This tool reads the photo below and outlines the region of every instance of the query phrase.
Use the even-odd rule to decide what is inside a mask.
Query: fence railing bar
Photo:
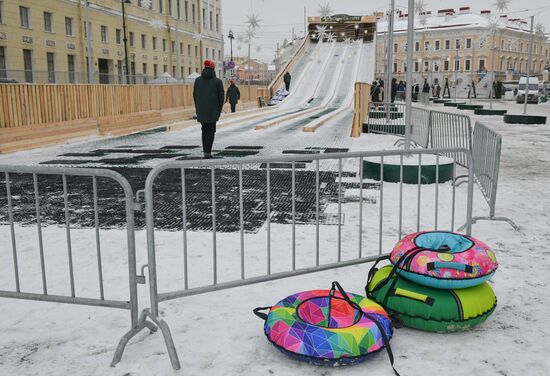
[[[186,173],[184,168],[182,168],[181,171],[182,200],[182,226],[183,248],[183,261],[184,283],[184,288],[189,289],[188,261],[188,250],[187,227],[187,215],[186,192]]]
[[[62,174],[62,179],[64,198],[64,207],[65,217],[66,231],[67,249],[68,257],[69,271],[71,291],[71,296],[75,297],[74,269],[73,264],[71,237],[70,226],[70,219],[68,198],[67,179],[65,174]]]
[[[40,260],[41,268],[41,272],[43,291],[46,296],[47,293],[47,283],[46,278],[45,259],[44,254],[43,239],[41,217],[41,208],[40,203],[38,183],[38,179],[37,174],[34,173],[33,176],[34,194],[35,202],[36,218],[37,232],[39,251]]]
[[[404,161],[403,156],[402,154],[400,157],[400,166],[399,197],[399,213],[398,234],[398,241],[403,238],[402,237],[402,224],[403,202],[403,165]]]
[[[438,223],[439,203],[439,176],[440,170],[439,172],[440,164],[440,158],[439,154],[436,154],[436,175],[435,182],[436,180],[435,189],[435,224],[434,228],[437,232],[438,228]]]
[[[270,174],[270,163],[266,163],[266,182],[267,188],[266,190],[267,202],[266,206],[267,224],[267,274],[271,276],[271,188],[270,179],[271,181]]]
[[[416,231],[418,232],[420,231],[421,211],[421,198],[422,176],[422,153],[417,156],[419,157],[418,170],[418,178],[417,199],[417,224]]]
[[[131,304],[130,302],[107,300],[103,300],[79,297],[72,297],[48,294],[48,295],[24,292],[17,292],[0,290],[0,297],[11,298],[15,299],[28,300],[61,303],[81,305],[102,307],[109,308],[123,309],[127,310],[131,309]]]
[[[211,176],[212,198],[211,196],[212,204],[212,235],[213,267],[213,278],[214,284],[217,284],[217,247],[216,238],[217,240],[216,233],[216,197],[215,174],[215,167],[211,167]]]
[[[358,251],[358,258],[362,258],[362,249],[363,227],[363,179],[364,175],[363,168],[363,157],[360,157],[359,163],[360,183],[359,181],[360,187],[359,202],[359,228]]]
[[[342,188],[342,158],[339,158],[338,161],[338,232],[337,236],[338,248],[338,261],[341,261],[342,257],[341,236],[341,230],[342,222],[341,218],[342,214],[342,202],[341,198]]]
[[[454,232],[455,226],[455,222],[456,202],[456,183],[455,185],[456,177],[456,158],[453,162],[453,174],[452,183],[453,181],[452,188],[452,200],[451,221],[451,231]]]
[[[320,222],[319,224],[320,218],[320,183],[319,160],[316,160],[316,266],[319,266],[320,262]]]
[[[296,206],[295,208],[296,202],[295,191],[296,187],[295,174],[295,161],[292,161],[292,170],[291,168],[292,174],[292,215],[292,270],[296,270],[296,230],[295,225],[296,227]]]
[[[245,279],[245,256],[244,251],[245,253],[244,246],[244,214],[243,191],[243,176],[242,165],[240,165],[238,170],[239,176],[239,212],[240,216],[239,220],[240,224],[240,246],[241,268],[241,279]]]
[[[383,210],[384,186],[384,156],[381,156],[380,171],[380,189],[379,222],[379,255],[383,254],[382,253],[383,226],[383,214],[384,208]]]
[[[104,283],[103,276],[102,259],[101,240],[100,235],[99,212],[98,198],[97,179],[94,175],[92,178],[93,191],[94,219],[95,236],[96,246],[96,252],[98,272],[98,280],[100,292],[100,299],[104,301]]]
[[[10,230],[12,250],[12,255],[14,267],[14,276],[16,288],[16,292],[20,292],[20,282],[18,262],[17,244],[16,240],[14,223],[13,210],[10,175],[8,172],[5,172],[5,182],[6,188],[8,216],[10,224]]]

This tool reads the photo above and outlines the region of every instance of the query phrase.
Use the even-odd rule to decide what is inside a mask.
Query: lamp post
[[[87,51],[88,79],[88,83],[91,84],[94,82],[94,75],[93,56],[93,52],[91,38],[91,34],[89,18],[89,0],[84,0],[85,25]]]
[[[406,151],[410,151],[412,115],[412,84],[413,74],[412,76],[414,33],[414,13],[415,5],[414,0],[408,0],[408,23],[407,46],[407,71],[406,77],[407,83],[406,88],[406,92],[405,131],[405,143],[404,147]]]
[[[530,77],[532,73],[532,56],[533,52],[534,30],[534,17],[536,16],[531,16],[530,36],[529,49],[528,65],[526,83],[524,103],[524,109],[523,114],[527,116],[527,105],[528,101],[529,87]]]
[[[235,38],[234,34],[232,30],[229,30],[228,38],[230,41],[230,61],[233,61],[233,39]]]
[[[131,0],[123,0],[121,1],[122,7],[123,29],[124,54],[125,64],[125,68],[126,84],[130,84],[129,59],[128,61],[128,47],[127,28],[126,21],[125,4],[131,4]]]

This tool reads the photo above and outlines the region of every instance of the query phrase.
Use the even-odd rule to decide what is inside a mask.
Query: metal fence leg
[[[169,326],[163,319],[153,316],[149,309],[144,309],[141,314],[136,328],[133,328],[122,337],[115,351],[115,354],[111,363],[111,367],[115,367],[120,362],[127,343],[142,330],[146,328],[150,329],[151,333],[155,332],[160,328],[161,332],[163,335],[166,347],[173,369],[177,370],[181,369],[181,366],[173,340]],[[148,317],[151,321],[147,321]]]

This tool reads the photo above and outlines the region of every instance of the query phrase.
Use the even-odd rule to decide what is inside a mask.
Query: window
[[[180,78],[184,78],[184,67],[180,67]]]
[[[459,39],[455,39],[455,49],[460,49],[461,47],[461,40]]]
[[[195,52],[195,57],[198,57],[198,47],[196,46],[194,46]]]
[[[172,10],[173,6],[172,8],[172,0],[167,0],[168,2],[168,13],[171,17],[173,15]]]
[[[504,39],[502,39],[501,42],[501,50],[504,50]]]
[[[158,64],[154,64],[153,67],[153,74],[155,78],[158,76]]]
[[[398,45],[396,42],[394,45],[393,51],[394,49],[394,53],[397,53],[398,51]]]
[[[414,64],[414,71],[417,72],[419,71],[419,63],[416,61]]]
[[[102,25],[101,28],[101,40],[103,43],[107,43],[108,42],[107,27]]]
[[[141,34],[141,47],[142,49],[146,49],[146,36],[145,34]]]
[[[177,5],[176,3],[177,11],[177,18],[180,19],[181,19],[181,0],[177,0]]]
[[[120,29],[116,29],[116,44],[119,44],[119,46],[122,42],[122,30]]]
[[[203,8],[202,11],[202,20],[203,28],[206,28],[206,9]]]
[[[55,83],[55,71],[54,58],[54,54],[49,52],[48,52],[46,58],[47,56],[47,64],[48,78],[48,82],[51,83]]]
[[[426,51],[430,51],[430,43],[429,41],[425,41],[425,43],[424,50]]]
[[[24,48],[23,53],[23,57],[24,61],[23,62],[24,64],[25,82],[31,83],[33,82],[32,61],[32,51]]]
[[[417,53],[420,49],[420,42],[415,42],[415,51],[417,51]]]
[[[130,47],[134,47],[134,32],[129,32],[129,43]]]
[[[191,54],[191,45],[188,44],[187,48],[188,54],[189,57],[193,56]]]
[[[123,83],[123,64],[122,60],[118,60],[117,67],[118,77],[118,81],[119,83]]]
[[[144,76],[147,75],[147,63],[142,63],[142,72]]]
[[[152,37],[152,46],[153,50],[157,50],[157,37]]]
[[[222,61],[220,60],[222,60],[221,55],[221,50],[218,50],[218,60]]]
[[[446,60],[444,62],[444,71],[449,71],[449,62],[450,61]]]
[[[179,51],[179,52],[181,56],[184,52],[184,44],[180,42]]]
[[[172,66],[172,77],[177,77],[176,74],[176,66]]]
[[[166,39],[163,38],[162,40],[162,44],[163,52],[166,52]]]
[[[429,70],[429,61],[425,60],[427,61],[424,61],[424,72],[428,72]]]
[[[192,73],[192,69],[190,66],[188,69],[188,74],[190,75]]]
[[[394,62],[393,67],[393,73],[396,73],[398,70],[398,63]]]
[[[29,13],[29,8],[20,6],[19,8],[20,10],[20,24],[22,28],[26,28],[28,29],[30,28]]]
[[[189,22],[189,18],[188,5],[188,1],[185,1],[185,5],[184,5],[185,7],[184,9],[185,13],[185,22]]]
[[[446,50],[450,50],[450,40],[445,40],[445,48]]]
[[[466,71],[470,71],[471,69],[471,61],[470,59],[466,59],[465,62],[465,69]]]
[[[206,57],[208,60],[209,56],[209,48],[206,48]]]
[[[484,58],[480,58],[479,61],[479,71],[481,72],[485,72],[486,70],[486,62]]]
[[[211,10],[209,13],[209,22],[210,30],[213,30],[213,14]]]
[[[73,19],[69,17],[65,17],[65,31],[67,36],[73,36]]]
[[[71,83],[75,83],[75,56],[73,55],[67,55],[68,59],[67,60],[68,64],[69,82]]]
[[[438,40],[439,41],[435,41],[435,50],[440,50],[440,41]]]
[[[0,24],[4,23],[3,22],[3,0],[0,0]]]
[[[171,52],[174,53],[175,53],[175,41],[171,41]]]
[[[0,78],[5,78],[7,77],[6,66],[6,62],[5,47],[0,46]],[[1,1],[0,4],[1,6]]]
[[[48,12],[44,12],[44,30],[47,32],[51,32],[53,31],[52,26],[52,13]]]
[[[196,22],[196,11],[195,7],[196,8],[195,4],[192,4],[192,23],[195,24]]]
[[[216,31],[219,32],[219,14],[216,14]]]
[[[472,40],[471,38],[467,38],[466,41],[466,47],[467,49],[471,49],[472,47]]]
[[[159,5],[159,13],[162,13],[160,14],[164,13],[164,0],[160,0],[158,1]]]
[[[455,60],[455,71],[459,71],[460,69],[460,60],[456,59],[458,60]]]
[[[163,73],[166,73],[167,71],[167,65],[163,65]]]

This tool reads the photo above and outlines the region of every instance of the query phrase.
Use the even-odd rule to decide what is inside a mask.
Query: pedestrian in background
[[[427,80],[425,78],[422,90],[422,103],[426,105],[429,105],[430,86]]]
[[[215,70],[215,63],[210,60],[204,60],[204,68],[200,77],[195,80],[193,94],[198,122],[201,123],[202,131],[202,139],[204,158],[208,159],[212,158],[212,148],[214,141],[216,130],[216,124],[219,119],[224,103],[225,94],[222,81],[216,77]]]
[[[283,77],[283,80],[285,84],[286,91],[288,92],[290,88],[291,80],[292,77],[290,73],[287,71]]]
[[[231,108],[231,112],[234,113],[236,112],[236,106],[238,102],[240,99],[240,91],[238,87],[236,85],[234,80],[229,80],[230,85],[227,90],[226,96],[226,100],[230,103]]]

